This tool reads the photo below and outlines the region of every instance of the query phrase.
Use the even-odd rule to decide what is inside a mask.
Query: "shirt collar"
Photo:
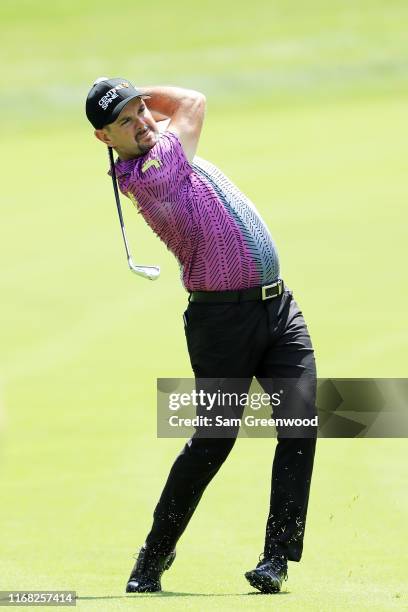
[[[115,163],[116,176],[119,177],[132,172],[135,165],[140,159],[139,157],[128,160],[120,160],[119,157]],[[111,176],[111,171],[109,168],[108,174]]]

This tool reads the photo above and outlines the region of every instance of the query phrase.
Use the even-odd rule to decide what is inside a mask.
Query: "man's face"
[[[144,154],[150,150],[156,143],[158,139],[159,131],[156,123],[142,98],[135,98],[127,103],[115,121],[100,130],[95,130],[95,135],[106,144],[114,148],[122,159],[131,159]]]

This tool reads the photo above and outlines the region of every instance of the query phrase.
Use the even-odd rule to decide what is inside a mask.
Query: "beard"
[[[151,133],[154,137],[151,142],[147,142],[147,143],[140,141],[136,138],[136,142],[140,152],[140,156],[148,152],[157,142],[158,138],[158,134],[153,131],[150,128],[150,135]]]
[[[121,147],[120,145],[114,146],[114,148],[118,154],[121,160],[127,160],[136,158],[141,156],[147,153],[157,142],[159,137],[159,133],[154,130],[151,130],[153,137],[146,142],[141,139],[140,140],[135,136],[132,142],[127,142],[125,146]]]
[[[149,144],[142,144],[138,143],[139,152],[141,152],[138,154],[142,155],[148,152],[153,147],[155,143]]]

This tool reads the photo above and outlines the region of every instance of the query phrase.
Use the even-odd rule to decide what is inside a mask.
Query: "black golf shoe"
[[[160,554],[144,546],[143,546],[140,551],[133,569],[127,583],[126,590],[127,593],[144,593],[157,592],[161,591],[161,577],[164,571],[170,568],[176,556],[175,550],[168,554]]]
[[[275,556],[268,559],[262,559],[258,564],[254,570],[245,573],[245,577],[252,586],[263,593],[277,593],[281,590],[282,582],[287,579],[287,559],[283,556]]]

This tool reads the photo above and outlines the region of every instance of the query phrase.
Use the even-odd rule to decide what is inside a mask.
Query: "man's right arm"
[[[204,119],[206,102],[205,96],[197,91],[175,87],[159,86],[155,87],[146,87],[142,88],[143,94],[150,97],[145,102],[155,118],[169,118],[170,120],[167,130],[176,134],[181,142],[185,155],[189,162],[192,161],[196,152],[201,131]]]

